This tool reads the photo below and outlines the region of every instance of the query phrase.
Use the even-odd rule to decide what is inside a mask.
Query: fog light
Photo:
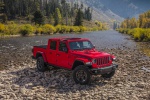
[[[92,62],[87,62],[84,64],[88,65],[92,65]]]
[[[98,73],[97,69],[95,72],[96,73]]]
[[[113,61],[117,60],[115,59],[117,58],[113,58]]]

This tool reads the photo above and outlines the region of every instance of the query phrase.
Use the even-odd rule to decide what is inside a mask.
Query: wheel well
[[[77,66],[82,65],[83,65],[85,64],[81,61],[75,61],[73,65],[72,70],[74,70]]]
[[[37,53],[36,56],[36,58],[41,57],[43,55],[41,53]]]

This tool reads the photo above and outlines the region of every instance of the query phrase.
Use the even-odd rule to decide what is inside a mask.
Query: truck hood
[[[110,56],[110,54],[104,52],[93,50],[84,50],[82,51],[71,51],[71,53],[77,56],[91,58],[96,58],[106,56]]]

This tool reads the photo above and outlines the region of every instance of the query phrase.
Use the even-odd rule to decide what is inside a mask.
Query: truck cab
[[[100,52],[96,50],[92,43],[91,43],[89,39],[81,38],[54,38],[48,40],[48,44],[46,45],[38,46],[34,46],[32,52],[33,50],[33,57],[37,59],[37,66],[38,70],[44,72],[47,68],[48,65],[66,69],[71,70],[73,70],[73,77],[76,83],[85,84],[89,83],[91,75],[95,75],[100,74],[105,78],[111,78],[115,73],[116,68],[117,70],[118,65],[113,64],[113,60],[115,60],[115,57],[112,55],[104,52]]]

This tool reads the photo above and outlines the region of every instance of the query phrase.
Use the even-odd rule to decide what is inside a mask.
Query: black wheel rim
[[[37,64],[38,69],[42,69],[42,64],[40,60],[39,61],[38,59]]]
[[[85,71],[83,70],[79,70],[78,72],[77,70],[76,76],[77,80],[81,83],[84,83],[87,79],[87,75]]]

